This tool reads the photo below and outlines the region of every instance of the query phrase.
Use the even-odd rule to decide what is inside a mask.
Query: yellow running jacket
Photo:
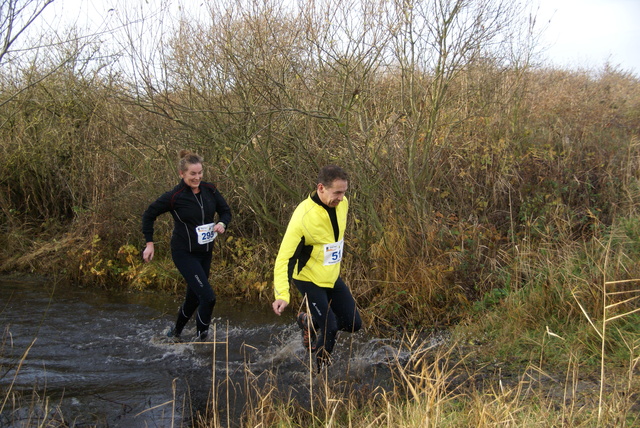
[[[338,229],[337,239],[327,208],[311,199],[315,192],[297,206],[288,225],[275,262],[274,273],[274,290],[276,299],[281,299],[289,303],[290,299],[290,282],[291,278],[303,281],[309,281],[321,287],[332,288],[339,276],[348,208],[348,201],[346,197],[335,207]]]

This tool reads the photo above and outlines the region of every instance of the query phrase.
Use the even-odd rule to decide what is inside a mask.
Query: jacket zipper
[[[201,195],[201,199],[199,200],[198,201],[197,194],[193,193],[194,197],[196,200],[201,209],[201,219],[202,217],[201,224],[204,225],[205,223],[204,203],[204,199],[202,190],[198,193]],[[209,243],[207,243],[206,245],[206,249],[208,252],[209,248]]]

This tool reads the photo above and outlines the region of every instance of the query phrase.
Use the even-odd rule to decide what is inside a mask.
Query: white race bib
[[[209,224],[201,225],[196,227],[196,232],[198,239],[198,243],[202,245],[202,244],[206,244],[211,242],[217,237],[217,232],[213,232],[214,222]]]
[[[324,266],[336,264],[340,262],[342,257],[344,241],[342,240],[337,242],[324,245]]]

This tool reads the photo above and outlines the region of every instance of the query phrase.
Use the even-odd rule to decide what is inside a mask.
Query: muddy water
[[[169,343],[163,334],[172,324],[180,301],[155,295],[106,292],[99,289],[78,289],[41,280],[20,280],[0,278],[0,327],[3,331],[0,347],[0,402],[8,396],[7,391],[22,393],[28,399],[18,404],[6,404],[0,416],[0,426],[24,426],[24,422],[39,417],[64,421],[65,426],[153,427],[190,426],[196,413],[217,412],[223,425],[235,426],[263,388],[268,388],[276,396],[309,407],[313,381],[309,375],[308,358],[301,344],[300,332],[295,325],[293,311],[282,317],[275,316],[267,305],[240,305],[219,299],[210,332],[210,344]],[[399,354],[383,340],[368,338],[365,331],[350,335],[341,334],[329,374],[337,379],[349,379],[353,386],[369,390],[388,381],[387,363]],[[187,338],[194,328],[192,320],[183,334]]]

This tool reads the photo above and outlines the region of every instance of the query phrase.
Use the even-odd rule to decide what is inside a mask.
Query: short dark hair
[[[318,177],[318,183],[322,184],[326,187],[331,187],[334,181],[338,179],[342,180],[349,181],[349,177],[346,171],[342,168],[336,165],[327,165],[322,168],[319,172]]]

